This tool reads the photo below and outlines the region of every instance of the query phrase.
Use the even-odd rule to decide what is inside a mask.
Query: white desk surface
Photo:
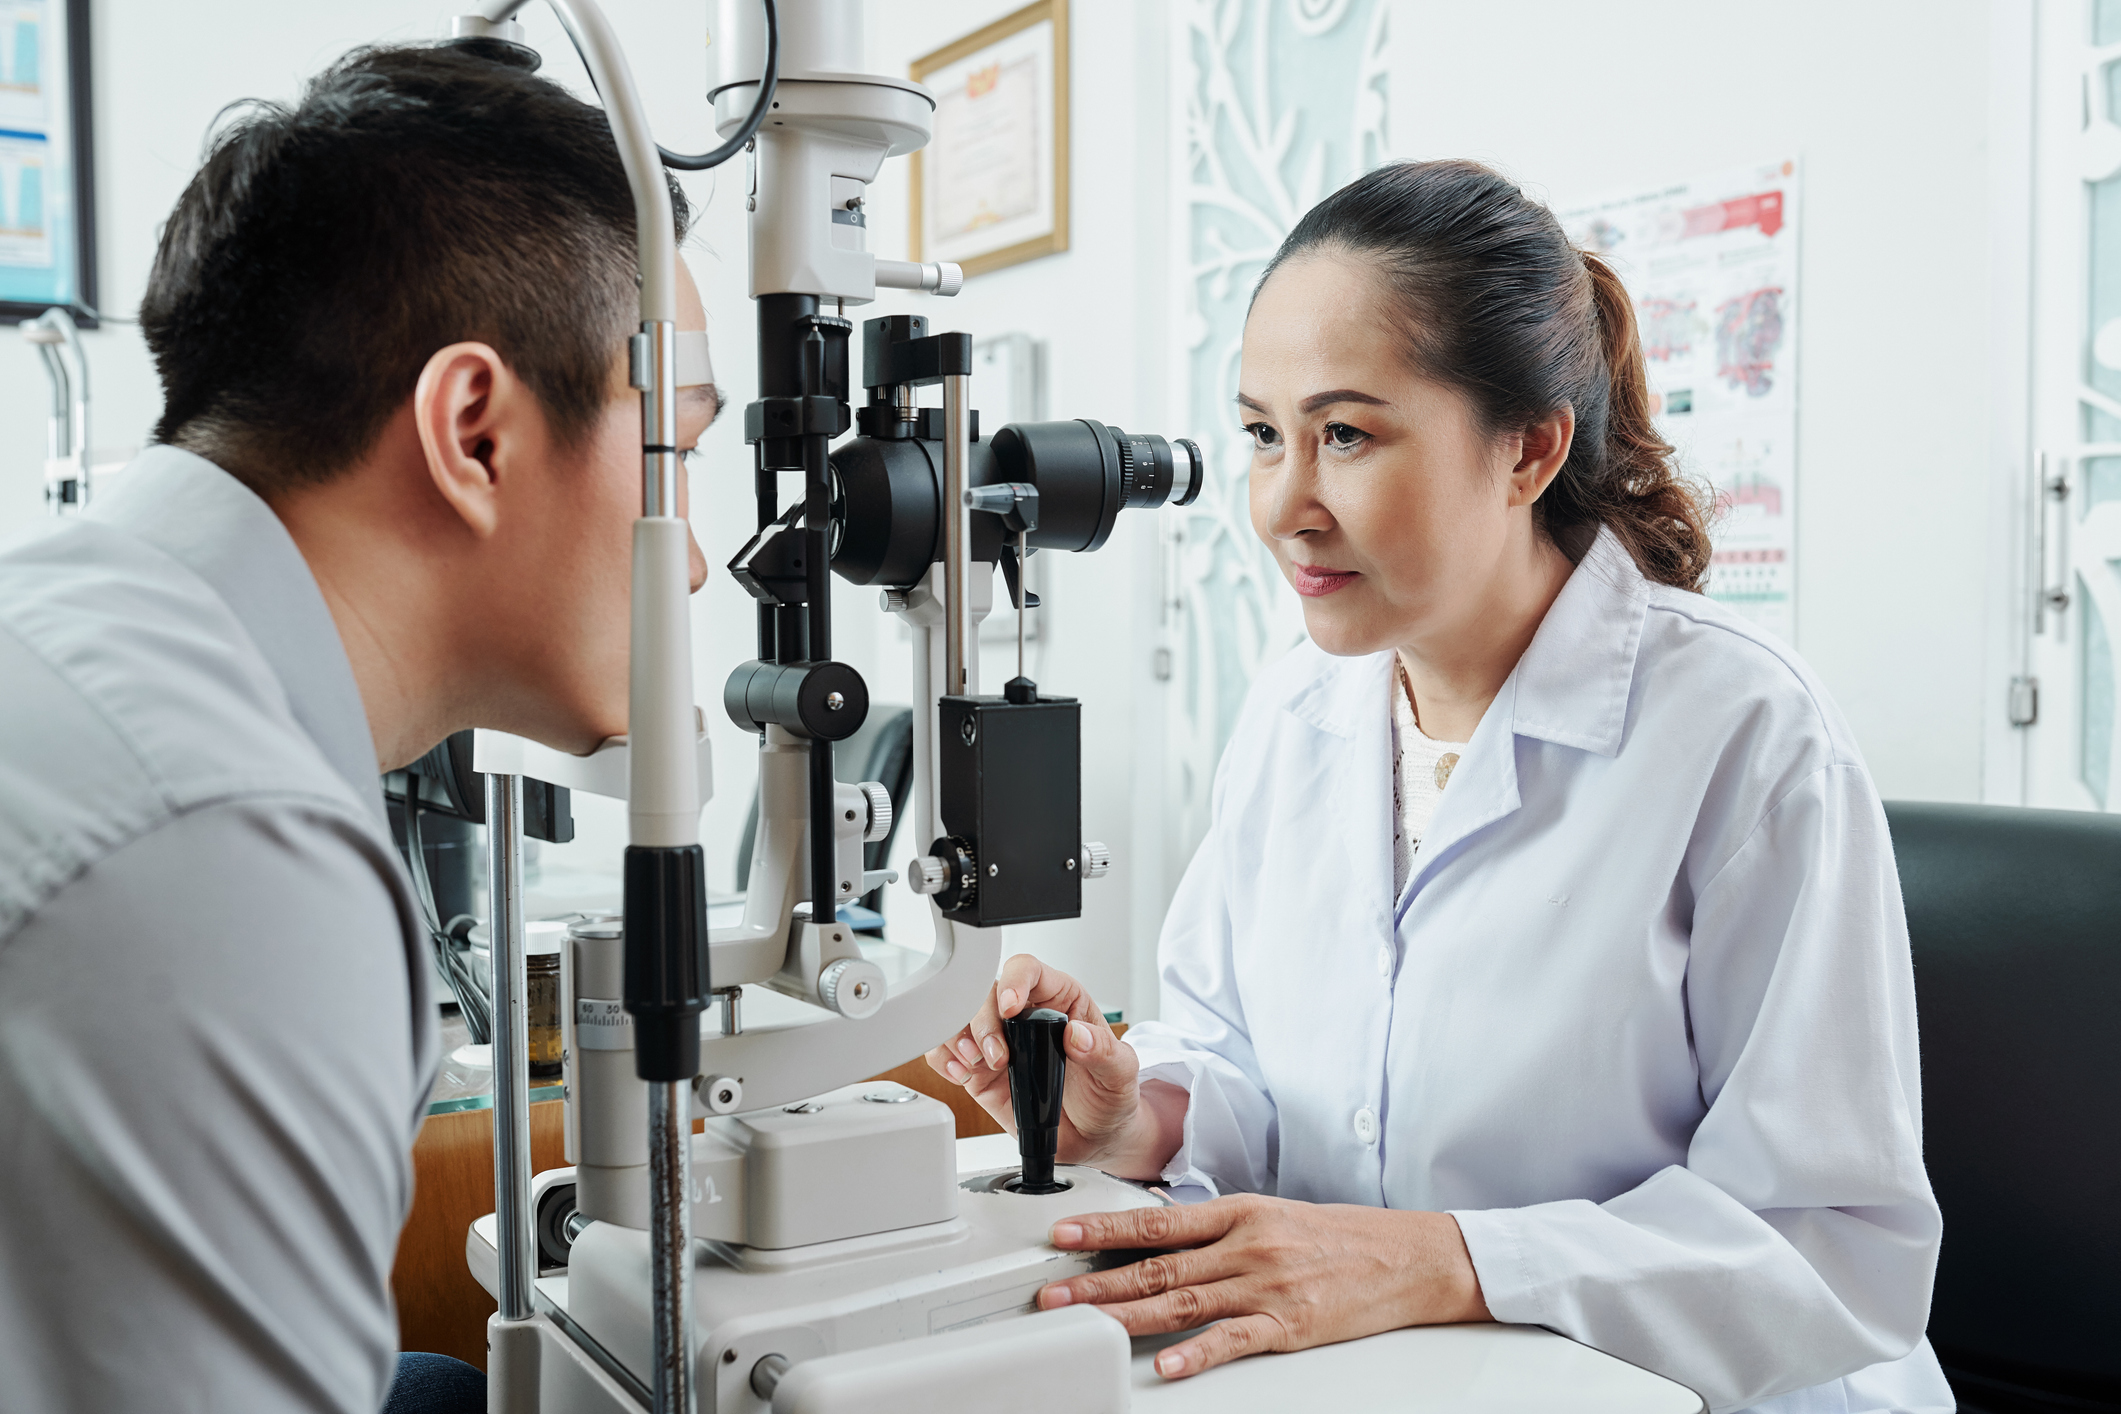
[[[1179,1336],[1137,1339],[1133,1364],[1133,1407],[1137,1414],[1233,1414],[1237,1411],[1331,1411],[1336,1414],[1540,1414],[1560,1409],[1589,1414],[1705,1414],[1704,1402],[1687,1388],[1541,1328],[1494,1324],[1410,1328],[1288,1354],[1256,1355],[1180,1381],[1165,1381],[1153,1369],[1154,1354]],[[958,1140],[961,1173],[1013,1165],[1017,1154],[1012,1136],[1000,1135]]]

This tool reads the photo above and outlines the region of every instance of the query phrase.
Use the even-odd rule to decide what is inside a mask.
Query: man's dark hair
[[[578,444],[608,401],[615,355],[638,322],[634,204],[604,113],[527,71],[448,45],[357,49],[312,80],[294,106],[254,101],[217,138],[166,224],[141,308],[141,322],[166,392],[156,439],[205,455],[263,494],[326,481],[367,452],[437,349],[464,339],[489,343],[537,396],[562,444]],[[690,211],[673,182],[672,204],[681,237]]]

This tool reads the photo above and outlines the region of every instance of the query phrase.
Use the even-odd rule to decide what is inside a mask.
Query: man
[[[523,71],[447,47],[358,51],[315,79],[294,108],[259,106],[221,135],[167,224],[141,313],[167,396],[156,439],[98,513],[0,555],[0,1372],[0,1409],[377,1410],[390,1383],[397,1333],[388,1280],[411,1189],[409,1153],[437,1061],[427,932],[393,851],[376,778],[465,726],[498,727],[577,753],[626,728],[630,526],[640,507],[638,396],[626,384],[623,340],[638,324],[632,201],[602,113]],[[706,387],[680,397],[680,434],[689,447],[717,411]],[[688,277],[680,327],[705,327]]]

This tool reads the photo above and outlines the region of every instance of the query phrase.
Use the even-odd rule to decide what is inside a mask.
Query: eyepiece
[[[1068,421],[1010,424],[971,444],[970,483],[974,487],[1026,482],[1038,490],[1038,519],[1026,538],[1031,549],[1095,551],[1109,539],[1122,509],[1191,504],[1201,493],[1205,476],[1202,452],[1193,441],[1126,432],[1088,418]],[[834,481],[832,569],[850,583],[904,586],[918,583],[941,551],[941,451],[938,444],[917,436],[856,437],[831,452]],[[990,561],[1000,552],[1000,518],[982,514],[974,517],[974,557]]]
[[[1198,494],[1202,471],[1198,449],[1182,440],[1176,445],[1154,434],[1133,434],[1088,418],[1062,422],[1011,424],[992,435],[991,443],[1000,479],[1033,483],[1040,491],[1040,527],[1029,537],[1032,545],[1051,549],[1094,550],[1108,539],[1121,509],[1157,508],[1171,501],[1176,490],[1182,504]]]
[[[1169,504],[1182,507],[1190,505],[1198,498],[1205,482],[1205,466],[1203,454],[1197,443],[1190,439],[1174,439],[1173,446],[1184,457],[1185,465],[1181,473],[1182,491]]]

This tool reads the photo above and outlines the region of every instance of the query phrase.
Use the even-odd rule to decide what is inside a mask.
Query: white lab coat
[[[1185,1135],[1166,1180],[1308,1200],[1454,1212],[1496,1319],[1545,1326],[1689,1385],[1717,1409],[1949,1411],[1953,1400],[1924,1337],[1941,1222],[1922,1163],[1918,1055],[1908,938],[1885,819],[1848,727],[1797,656],[1704,597],[1647,582],[1608,530],[1573,574],[1463,752],[1399,898],[1393,898],[1389,653],[1336,660],[1307,643],[1264,672],[1252,690],[1216,777],[1211,828],[1176,895],[1161,942],[1161,1016],[1130,1031],[1148,1077],[1190,1089]]]

